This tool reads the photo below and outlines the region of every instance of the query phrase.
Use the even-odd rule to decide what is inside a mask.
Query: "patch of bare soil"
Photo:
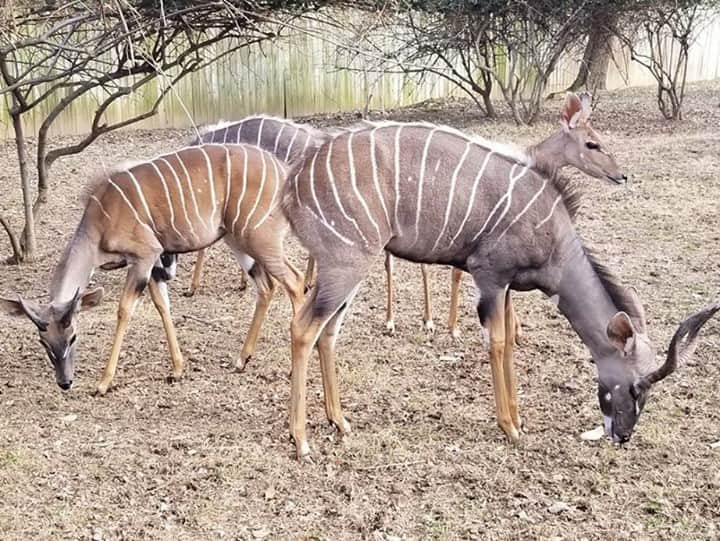
[[[357,539],[716,539],[720,534],[720,450],[709,445],[720,439],[720,320],[708,323],[693,361],[654,389],[631,443],[619,449],[606,441],[582,442],[578,435],[601,422],[596,396],[595,369],[585,348],[552,303],[537,293],[514,296],[525,334],[516,356],[525,433],[519,446],[510,446],[496,425],[489,369],[467,279],[461,341],[455,343],[446,333],[449,270],[436,268],[432,283],[438,331],[430,341],[421,328],[420,268],[407,263],[397,264],[396,335],[384,335],[384,281],[380,259],[353,304],[340,340],[338,366],[343,405],[355,432],[340,443],[325,423],[318,362],[311,363],[309,386],[309,430],[316,464],[297,464],[287,434],[290,305],[283,293],[277,296],[259,344],[258,358],[241,375],[231,370],[250,320],[254,297],[251,291],[238,291],[239,269],[224,246],[212,249],[201,291],[193,298],[182,297],[194,257],[184,257],[170,296],[188,371],[185,380],[169,385],[170,364],[162,327],[150,301],[141,303],[126,339],[115,387],[105,398],[91,395],[110,349],[122,272],[96,274],[95,282],[106,287],[107,301],[82,317],[75,389],[63,395],[57,387],[29,321],[0,318],[0,539]],[[626,284],[635,285],[645,303],[651,336],[662,355],[679,320],[717,296],[720,283],[720,114],[717,83],[691,87],[684,121],[673,125],[660,120],[649,88],[601,95],[594,122],[632,178],[630,188],[616,188],[586,180],[587,194],[577,227]],[[40,223],[40,258],[31,265],[0,268],[0,293],[21,292],[30,297],[45,296],[51,269],[80,215],[79,193],[95,170],[124,159],[144,158],[179,147],[189,134],[171,131],[114,133],[77,156],[54,165],[51,198]],[[556,127],[555,102],[543,122],[532,129],[481,120],[467,102],[456,101],[392,112],[389,117],[445,122],[495,139],[525,143],[538,140]],[[17,175],[12,144],[0,146],[3,209],[17,209]],[[355,116],[313,118],[320,125],[355,122]],[[303,252],[292,242],[291,254],[299,263]],[[0,252],[10,252],[5,239],[0,236]]]

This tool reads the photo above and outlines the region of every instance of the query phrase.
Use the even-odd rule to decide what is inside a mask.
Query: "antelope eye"
[[[599,150],[600,146],[599,144],[592,141],[588,141],[585,145],[588,149],[593,150]]]
[[[77,338],[77,335],[74,334],[70,339],[68,343],[70,347],[71,346],[75,343],[75,342]]]

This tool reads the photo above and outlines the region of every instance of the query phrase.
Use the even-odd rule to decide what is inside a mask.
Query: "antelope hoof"
[[[424,325],[425,331],[429,333],[434,333],[435,331],[434,321],[431,319],[429,320],[424,321]]]
[[[395,329],[395,325],[394,320],[388,320],[386,323],[386,330],[388,334],[394,334]]]
[[[248,362],[252,359],[252,355],[248,355],[247,357],[244,357],[235,363],[235,371],[239,373],[240,373],[244,372],[247,366]]]
[[[166,381],[168,383],[173,383],[179,381],[183,378],[183,371],[182,369],[178,371],[173,371],[173,373],[167,376]]]
[[[335,420],[330,420],[330,422],[336,429],[341,437],[344,437],[348,435],[352,432],[350,423],[346,419],[342,418],[339,421]]]
[[[520,437],[520,432],[516,427],[511,425],[509,428],[502,428],[511,444],[515,444],[519,443]]]
[[[101,381],[97,386],[96,389],[96,395],[102,396],[106,394],[110,387],[110,382]]]
[[[183,296],[186,297],[192,297],[195,295],[196,289],[195,287],[192,287],[187,290],[183,292]]]
[[[297,460],[300,462],[313,464],[314,462],[312,458],[310,449],[309,445],[307,441],[303,441],[296,445]]]

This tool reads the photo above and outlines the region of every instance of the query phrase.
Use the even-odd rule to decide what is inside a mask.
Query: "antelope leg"
[[[389,333],[393,333],[395,329],[393,306],[393,267],[394,267],[392,255],[386,251],[385,254],[385,265],[386,277],[387,291],[386,314],[386,328]]]
[[[517,382],[515,372],[513,355],[516,338],[516,328],[517,320],[509,290],[505,294],[505,343],[503,359],[503,368],[508,408],[513,423],[518,432],[522,427],[522,422],[518,412],[517,387]]]
[[[244,370],[247,363],[254,354],[261,327],[266,318],[275,288],[275,284],[272,278],[260,264],[256,263],[248,273],[256,286],[257,293],[256,304],[251,324],[241,352],[240,360],[236,364],[236,369],[240,371]]]
[[[424,301],[424,311],[423,318],[424,326],[427,331],[434,331],[434,323],[432,319],[432,302],[430,290],[429,271],[429,266],[425,264],[421,264],[421,269],[423,281]]]
[[[199,288],[203,269],[206,256],[206,249],[202,249],[197,252],[197,258],[193,270],[190,287],[187,292],[187,296],[193,296],[198,288]]]
[[[453,267],[451,275],[451,291],[450,308],[448,324],[451,334],[453,338],[459,338],[460,332],[457,327],[458,321],[458,313],[460,301],[460,290],[463,271]]]
[[[110,356],[104,368],[102,377],[97,387],[97,392],[101,395],[105,394],[108,390],[114,378],[116,371],[122,344],[130,320],[134,312],[141,294],[147,283],[147,276],[150,272],[150,268],[144,275],[136,267],[132,267],[128,272],[126,280],[119,304],[116,329],[112,348]]]
[[[514,424],[510,410],[508,396],[504,362],[506,339],[505,308],[505,292],[504,290],[494,296],[494,302],[489,306],[490,312],[486,314],[485,321],[480,321],[489,332],[490,358],[497,419],[498,424],[512,442],[519,441],[519,433]]]
[[[152,278],[148,284],[150,295],[155,307],[160,315],[164,328],[168,342],[172,364],[172,378],[179,379],[183,376],[184,361],[180,350],[174,325],[170,311],[169,300],[167,290],[167,282],[160,280],[159,282]]]

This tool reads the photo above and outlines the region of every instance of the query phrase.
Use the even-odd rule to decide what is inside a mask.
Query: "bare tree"
[[[657,84],[657,101],[659,109],[664,117],[669,120],[682,120],[682,108],[685,92],[689,54],[701,28],[716,15],[719,2],[715,0],[649,0],[640,2],[620,3],[624,8],[622,21],[613,29],[623,45],[630,51],[632,60],[643,66],[651,73]]]
[[[0,217],[0,222],[9,236],[15,261],[30,260],[36,252],[35,223],[40,209],[47,199],[49,169],[58,158],[80,152],[102,135],[155,115],[162,101],[178,81],[242,47],[276,37],[282,29],[282,21],[314,6],[307,2],[282,2],[278,0],[156,1],[134,0],[46,2],[40,3],[17,0],[0,9],[0,96],[5,95],[14,130],[19,162],[24,206],[24,227],[21,235],[15,234],[7,219]],[[75,144],[50,148],[48,134],[54,122],[72,103],[91,92],[100,98],[93,114],[90,132]],[[111,123],[106,120],[106,114],[111,105],[138,91],[158,78],[162,90],[145,112]],[[27,165],[27,148],[23,118],[29,111],[48,107],[37,135],[36,165],[37,171],[37,192],[33,200],[33,185]],[[268,23],[266,19],[271,13],[274,23]]]

